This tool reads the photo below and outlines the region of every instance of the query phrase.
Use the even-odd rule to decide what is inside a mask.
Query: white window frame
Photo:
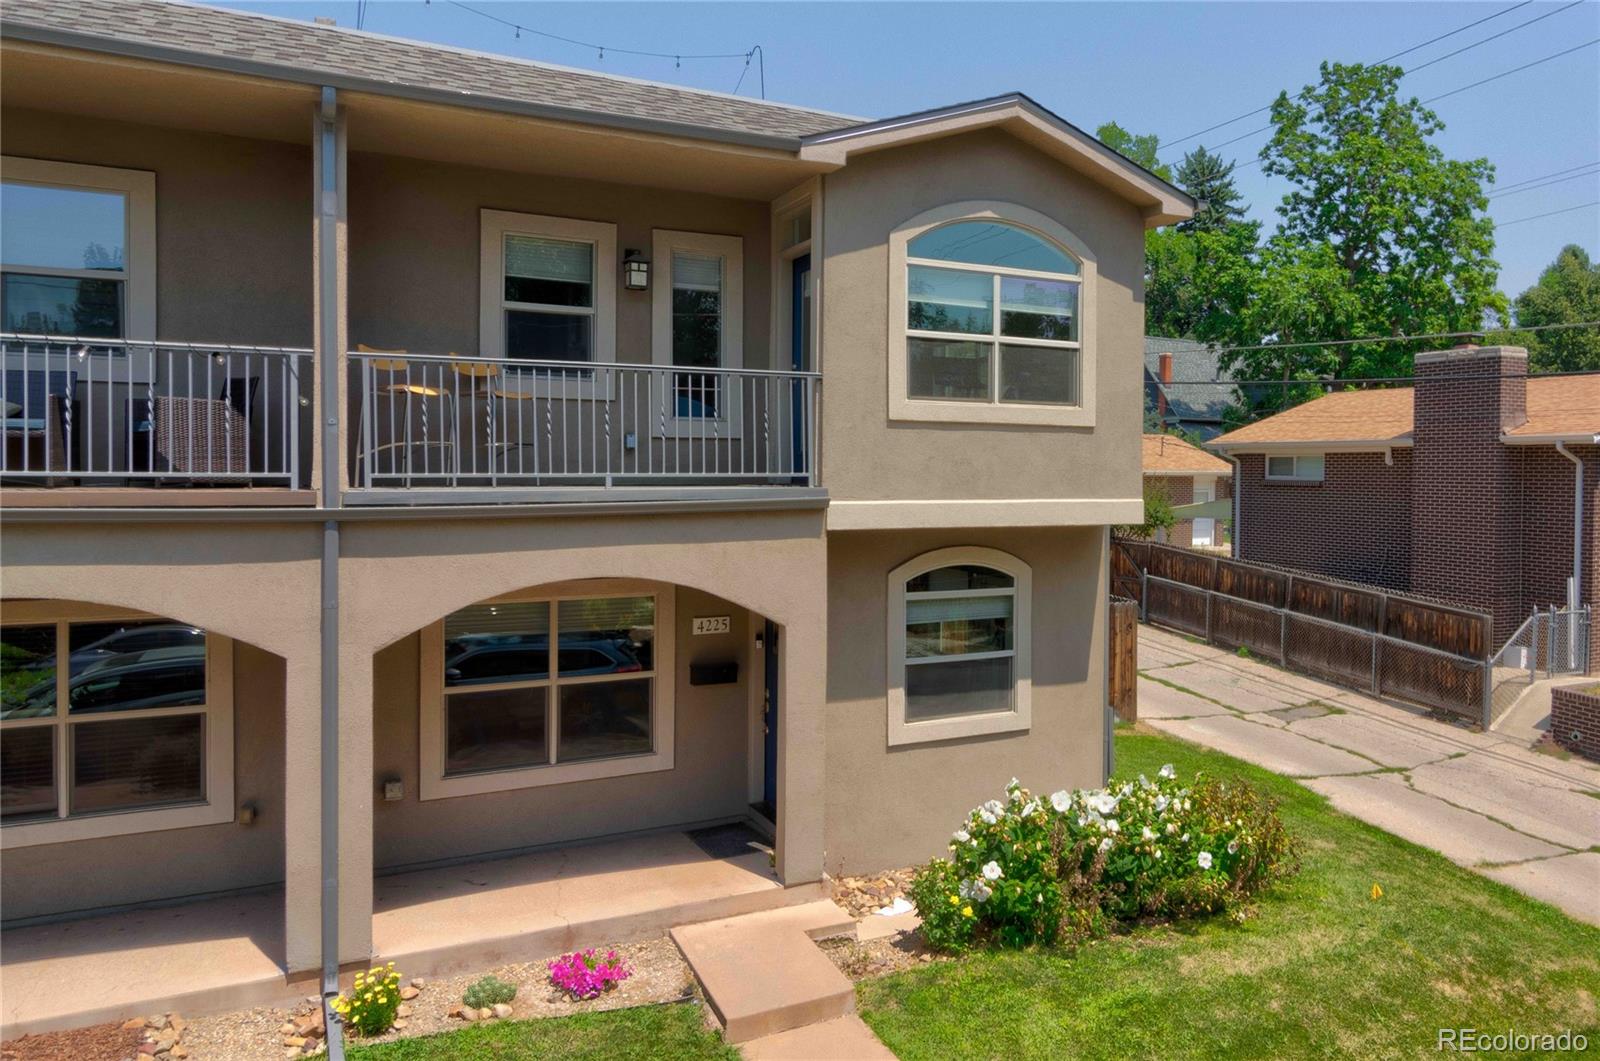
[[[652,294],[652,361],[659,366],[673,367],[672,302],[672,260],[675,250],[722,259],[722,305],[720,367],[724,369],[743,369],[743,330],[744,270],[742,237],[672,230],[653,229],[652,254],[655,266]],[[725,399],[718,416],[701,418],[677,417],[672,388],[673,375],[664,373],[660,377],[667,408],[663,416],[655,417],[654,431],[658,436],[703,438],[714,434],[724,437],[738,437],[742,427],[741,376],[722,376]]]
[[[119,280],[123,285],[123,340],[153,340],[157,338],[156,197],[156,176],[154,172],[0,155],[0,181],[75,190],[121,193],[124,199],[124,267],[120,271],[53,268],[0,262],[0,271],[36,275]],[[124,358],[91,348],[90,356],[109,362],[115,357],[117,364],[93,373],[97,377],[130,382],[149,382],[154,374],[152,353]]]
[[[1096,258],[1085,243],[1059,222],[1033,209],[1018,204],[995,201],[963,201],[927,210],[896,227],[889,236],[888,405],[890,420],[1093,427],[1095,420],[1097,342],[1095,304],[1098,290]],[[1001,315],[996,303],[993,336],[949,333],[917,332],[918,336],[996,343],[996,354],[991,366],[992,379],[998,380],[998,343],[1076,349],[1078,366],[1078,405],[1000,402],[997,385],[989,401],[912,398],[909,394],[909,354],[908,269],[912,265],[1069,281],[1075,279],[1079,286],[1079,331],[1076,343],[998,337]],[[1080,264],[1080,276],[915,258],[909,256],[909,242],[932,229],[961,220],[988,220],[1024,228],[1062,248]]]
[[[234,821],[234,748],[233,641],[209,630],[206,635],[206,704],[119,712],[73,721],[67,710],[71,667],[57,668],[56,715],[42,718],[0,721],[0,730],[47,727],[55,728],[55,777],[58,803],[56,819],[17,821],[0,825],[0,850],[224,823]],[[71,744],[67,732],[72,726],[151,717],[203,714],[205,799],[197,802],[152,808],[103,811],[69,817],[71,784]],[[66,644],[67,628],[74,623],[159,620],[166,617],[132,610],[43,600],[5,602],[5,626],[56,625],[58,657]]]
[[[887,742],[892,746],[1029,730],[1031,726],[1031,640],[1032,636],[1031,567],[1020,558],[998,550],[978,547],[948,547],[925,553],[891,570],[887,579],[888,644]],[[917,576],[939,568],[970,564],[994,569],[1010,576],[1014,582],[1013,640],[1014,682],[1011,710],[911,722],[906,719],[905,674],[908,665],[906,647],[907,582]],[[948,660],[963,657],[935,657]]]
[[[590,366],[616,363],[617,277],[617,226],[611,223],[484,209],[480,210],[480,356],[518,365],[520,359],[507,358],[504,314],[507,309],[592,316]],[[587,243],[594,247],[594,306],[589,309],[507,301],[504,296],[504,239],[512,235],[537,237]],[[509,372],[503,378],[504,388],[555,398],[609,400],[614,373],[597,370],[586,379],[536,379]]]
[[[1307,453],[1305,454],[1267,454],[1264,458],[1264,478],[1269,481],[1282,482],[1320,482],[1326,479],[1326,455],[1319,453]],[[1286,475],[1272,473],[1272,461],[1285,459],[1292,461],[1292,472]],[[1315,458],[1319,463],[1314,475],[1302,472],[1302,462],[1309,458]]]
[[[632,678],[649,677],[653,682],[651,698],[651,732],[653,747],[650,752],[568,763],[554,763],[455,776],[445,776],[444,620],[431,624],[421,632],[420,669],[420,799],[424,801],[670,770],[674,767],[675,636],[675,589],[668,584],[628,579],[592,579],[582,583],[503,595],[480,603],[549,602],[552,653],[558,648],[558,603],[567,600],[625,596],[653,596],[655,603],[655,638],[652,648],[653,670],[628,675]],[[615,674],[563,680],[553,671],[545,680],[461,687],[461,691],[487,691],[505,687],[545,687],[551,691],[546,698],[547,744],[552,760],[557,748],[556,689],[563,685],[620,680]]]

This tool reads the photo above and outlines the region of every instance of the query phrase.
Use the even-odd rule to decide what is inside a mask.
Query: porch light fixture
[[[629,290],[647,290],[649,285],[650,261],[643,256],[642,252],[636,249],[627,249],[624,253],[623,265],[624,287]]]

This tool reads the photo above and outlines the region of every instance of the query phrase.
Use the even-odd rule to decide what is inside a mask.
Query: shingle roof
[[[1204,343],[1192,340],[1145,336],[1146,402],[1150,409],[1155,409],[1157,388],[1165,390],[1171,415],[1178,420],[1220,422],[1233,396],[1232,388],[1212,384],[1232,378],[1219,364],[1219,355]],[[1163,352],[1173,354],[1173,382],[1163,387],[1160,383],[1160,356]]]
[[[1142,469],[1145,474],[1175,473],[1232,474],[1232,465],[1175,435],[1146,433],[1142,437]]]
[[[718,139],[760,138],[789,140],[857,124],[864,119],[730,95],[592,72],[307,22],[161,0],[6,0],[0,16],[5,36],[225,68],[294,80],[447,97],[467,107],[499,100],[549,112],[550,116],[635,127],[684,126],[684,135],[709,134]]]
[[[1413,388],[1334,392],[1221,436],[1212,444],[1240,450],[1251,445],[1305,442],[1348,444],[1409,444],[1413,429]],[[1504,433],[1511,438],[1588,435],[1600,435],[1600,374],[1566,377],[1528,378],[1526,402],[1528,421]]]

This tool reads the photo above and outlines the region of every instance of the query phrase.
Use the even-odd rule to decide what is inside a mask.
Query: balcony
[[[308,504],[312,350],[292,348],[31,335],[0,333],[5,368],[0,378],[0,400],[4,403],[5,447],[0,466],[6,505],[200,505]]]
[[[651,498],[694,499],[746,495],[763,487],[815,487],[817,373],[459,357],[364,350],[349,353],[351,504],[427,504],[642,499]]]

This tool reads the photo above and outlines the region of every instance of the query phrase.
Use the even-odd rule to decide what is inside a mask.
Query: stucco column
[[[790,886],[821,879],[823,869],[825,801],[824,794],[826,750],[825,716],[826,702],[826,614],[819,606],[812,615],[797,617],[781,628],[779,641],[782,690],[778,755],[779,816],[775,866],[781,881]],[[816,595],[804,595],[807,606],[816,601]]]
[[[358,637],[352,629],[356,616],[351,608],[341,622],[339,769],[339,962],[365,962],[372,957],[373,859],[373,670],[376,647]],[[341,598],[350,600],[348,580],[341,587]]]
[[[285,670],[284,733],[284,854],[285,892],[284,953],[285,969],[290,975],[315,972],[320,966],[320,773],[318,756],[321,698],[318,660],[314,653],[308,652],[287,658]]]

